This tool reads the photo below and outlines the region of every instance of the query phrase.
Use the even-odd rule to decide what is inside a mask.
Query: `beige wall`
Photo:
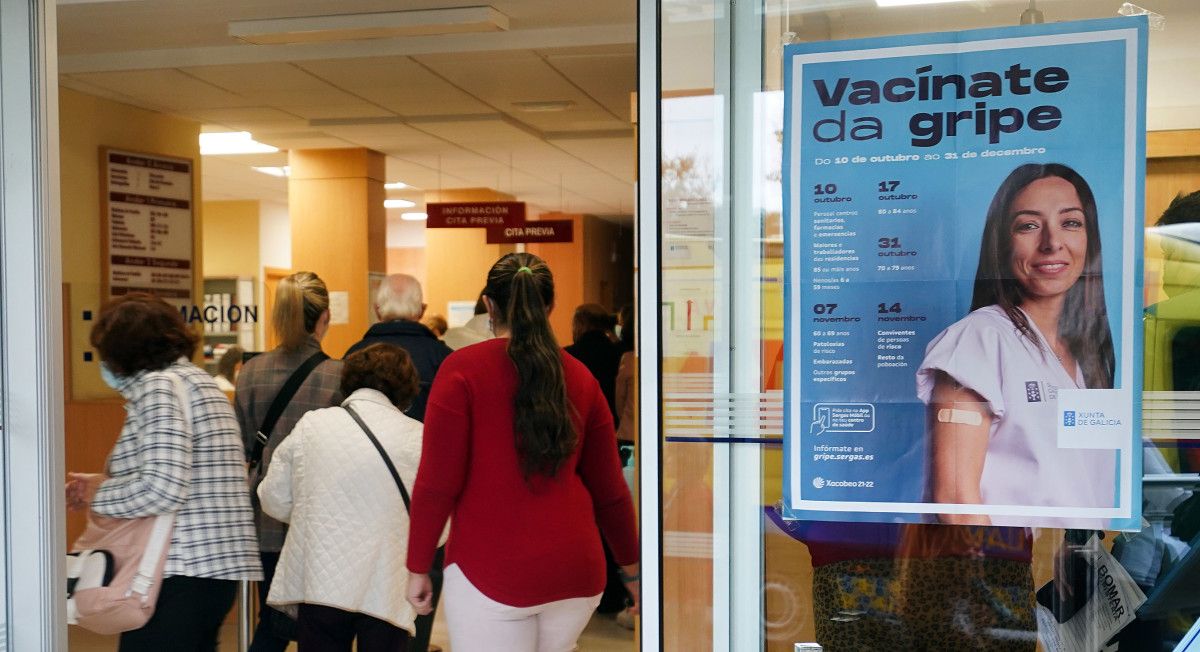
[[[494,263],[504,254],[514,251],[513,245],[491,245],[486,243],[486,230],[481,228],[434,228],[426,230],[426,279],[424,290],[427,313],[448,316],[447,305],[449,301],[476,301],[486,281],[486,274]],[[426,202],[513,201],[513,196],[485,188],[474,188],[426,193]]]
[[[84,310],[98,311],[101,300],[100,148],[106,146],[146,153],[192,159],[194,172],[193,197],[198,200],[201,195],[199,163],[199,123],[141,109],[59,87],[59,94],[63,282],[70,285],[70,309],[63,324],[70,334],[70,350],[64,352],[70,371],[68,390],[75,399],[112,398],[117,395],[100,381],[97,361],[84,362],[83,353],[92,350],[87,338],[92,322],[84,322],[81,315]],[[195,201],[193,242],[196,270],[202,269],[203,255],[199,228],[203,210],[199,201]],[[202,276],[197,272],[193,291],[198,297],[202,287]]]
[[[203,248],[203,277],[235,277],[258,278],[260,274],[260,227],[259,223],[260,203],[254,199],[233,201],[213,201],[203,202],[202,244]]]
[[[570,243],[527,244],[527,251],[545,259],[555,277],[555,308],[551,315],[551,324],[560,344],[564,346],[572,343],[571,322],[575,308],[584,303],[597,303],[614,312],[621,308],[619,304],[629,301],[632,284],[632,237],[623,237],[617,225],[590,215],[554,213],[544,213],[538,219],[571,220],[574,224],[574,241]],[[617,252],[617,261],[613,260],[613,252]]]
[[[584,257],[584,248],[583,243],[585,216],[577,214],[549,213],[540,215],[538,219],[569,220],[573,222],[573,241],[569,243],[532,243],[525,246],[527,251],[542,258],[548,265],[554,277],[555,291],[555,306],[550,315],[550,322],[560,346],[572,344],[571,325],[575,308],[586,301],[584,290],[585,271],[589,263]]]
[[[386,270],[388,274],[407,274],[417,279],[424,289],[426,285],[426,246],[417,247],[389,247],[387,251],[387,263]],[[434,311],[428,311],[432,314],[436,313],[445,316],[444,312]]]

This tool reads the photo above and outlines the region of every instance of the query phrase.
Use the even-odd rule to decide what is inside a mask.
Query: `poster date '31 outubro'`
[[[785,227],[786,261],[785,514],[791,518],[862,521],[947,522],[1026,526],[1129,529],[1141,524],[1140,470],[1141,323],[1146,27],[1144,18],[1117,19],[787,46],[785,53]]]

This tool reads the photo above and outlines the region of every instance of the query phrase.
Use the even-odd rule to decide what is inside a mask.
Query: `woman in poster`
[[[1088,449],[1060,449],[1057,445],[1055,403],[1058,389],[1112,388],[1114,375],[1114,347],[1106,313],[1096,201],[1088,184],[1075,170],[1060,164],[1024,164],[1012,171],[996,191],[986,216],[970,314],[940,333],[930,344],[917,375],[918,395],[927,405],[932,434],[928,499],[934,503],[1071,507],[1111,507],[1114,499],[1115,451]],[[1005,524],[1029,521],[964,514],[942,514],[942,522],[964,524]]]

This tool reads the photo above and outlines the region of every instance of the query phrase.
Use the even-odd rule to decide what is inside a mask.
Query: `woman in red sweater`
[[[428,403],[421,460],[413,491],[411,530],[407,560],[410,575],[407,595],[420,614],[431,610],[431,583],[427,575],[440,534],[449,518],[452,524],[446,549],[445,608],[454,652],[495,651],[565,652],[571,650],[598,603],[605,584],[605,559],[596,524],[607,540],[635,602],[639,595],[638,543],[632,500],[622,477],[611,416],[603,392],[586,368],[558,347],[547,318],[554,301],[553,278],[545,262],[529,253],[502,256],[489,273],[483,297],[497,338],[460,349],[445,360],[433,384]]]

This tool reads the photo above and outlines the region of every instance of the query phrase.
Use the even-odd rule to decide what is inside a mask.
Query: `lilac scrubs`
[[[1115,450],[1067,449],[1057,447],[1056,422],[1056,401],[1058,388],[1087,388],[1078,364],[1073,375],[1067,373],[1031,319],[1029,323],[1041,342],[1040,348],[1019,332],[1000,306],[992,305],[974,311],[932,339],[917,375],[918,397],[929,405],[938,369],[945,372],[963,386],[979,394],[987,404],[976,411],[993,416],[980,486],[983,504],[996,505],[1111,508],[1115,501],[1115,474],[1116,454]],[[1048,526],[1101,527],[1104,522],[1092,519],[1039,519],[1037,523]],[[1029,525],[1030,517],[991,517],[994,525]]]

